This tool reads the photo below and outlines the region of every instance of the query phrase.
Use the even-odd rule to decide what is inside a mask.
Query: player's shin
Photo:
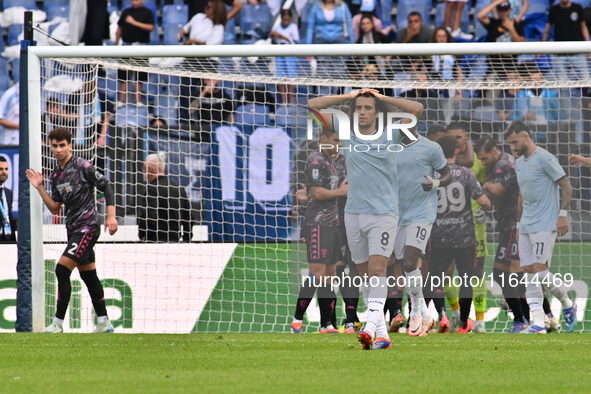
[[[71,292],[71,285],[70,278],[71,272],[68,268],[61,264],[57,264],[55,269],[55,273],[57,278],[58,285],[58,289],[57,306],[55,316],[60,322],[63,322],[68,306],[70,300]]]
[[[543,292],[541,284],[539,283],[539,279],[535,280],[535,276],[536,274],[526,273],[526,294],[527,302],[530,308],[531,317],[533,325],[539,327],[544,327],[544,312],[542,308],[543,296]]]
[[[309,305],[315,294],[316,288],[313,283],[314,279],[314,276],[310,275],[304,279],[304,282],[300,288],[298,298],[296,304],[296,309],[294,315],[295,320],[302,321],[305,313]]]
[[[417,268],[414,270],[409,272],[405,272],[406,278],[406,289],[408,294],[411,299],[411,307],[410,316],[421,316],[421,307],[423,300],[423,288],[422,286],[423,280],[421,271]]]
[[[325,286],[319,287],[318,292],[318,302],[320,311],[320,315],[321,331],[326,331],[334,328],[333,323],[333,316],[334,308],[335,304],[334,293],[329,286]]]
[[[104,296],[104,292],[103,287],[97,275],[96,270],[92,270],[88,271],[81,271],[80,276],[86,285],[94,308],[97,316],[99,320],[99,323],[107,319],[107,313],[105,301]]]
[[[543,280],[543,282],[551,292],[553,296],[557,298],[562,304],[563,309],[567,309],[573,307],[573,302],[568,296],[566,290],[564,286],[557,286],[555,280],[554,275],[548,270],[541,272],[541,278],[549,278]]]
[[[379,327],[385,326],[383,311],[384,306],[387,295],[387,281],[386,277],[372,277],[367,280],[370,282],[365,284],[367,293],[367,306],[368,310],[367,317],[367,322],[364,331],[371,335],[374,335]]]

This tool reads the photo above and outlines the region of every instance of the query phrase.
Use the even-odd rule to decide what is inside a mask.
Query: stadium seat
[[[156,99],[154,115],[157,117],[163,118],[169,126],[178,126],[178,100],[171,95],[159,94]]]
[[[12,71],[13,81],[17,84],[20,80],[20,58],[15,58],[10,61]]]
[[[474,29],[475,33],[474,36],[475,42],[482,39],[486,40],[487,33],[487,29],[479,22],[476,15],[484,8],[491,3],[484,0],[478,0],[474,8]]]
[[[63,18],[67,20],[69,17],[69,13],[70,11],[69,6],[51,5],[45,7],[45,11],[47,15],[47,21],[52,21],[54,18],[59,17]]]
[[[268,37],[272,27],[272,16],[268,6],[264,3],[255,5],[245,4],[241,11],[240,18],[241,35],[242,33],[241,43],[245,44],[249,44]]]
[[[528,7],[527,14],[542,13],[546,13],[549,9],[549,4],[548,0],[529,0],[528,3]]]
[[[236,24],[235,22],[236,18],[232,18],[226,23],[224,31],[224,37],[223,44],[228,45],[236,44]],[[229,12],[231,8],[230,6],[226,6],[228,12]]]
[[[430,17],[430,13],[432,8],[432,4],[430,0],[399,0],[396,16],[396,26],[398,30],[402,29],[407,27],[407,17],[410,12],[415,11],[421,13],[424,25],[429,25]]]
[[[188,5],[165,5],[162,9],[162,22],[163,26],[170,24],[176,25],[178,24],[185,25],[188,21]]]
[[[8,45],[10,46],[15,45],[19,43],[19,36],[23,31],[23,25],[21,24],[13,24],[8,26]]]
[[[548,20],[548,14],[544,12],[545,13],[536,12],[538,13],[529,13],[525,15],[524,20],[525,25],[524,28],[524,33],[526,41],[541,41],[546,24]]]
[[[6,59],[2,57],[0,57],[0,92],[3,92],[10,88],[10,78],[8,68],[8,63]]]
[[[243,126],[268,125],[269,123],[269,108],[267,105],[255,104],[246,104],[236,108],[236,123]]]
[[[117,127],[147,127],[149,123],[149,116],[148,107],[138,107],[132,104],[128,104],[117,109],[116,114],[115,121]]]
[[[157,9],[157,0],[144,0],[143,5],[148,8],[155,10]],[[131,6],[131,0],[123,0],[122,3],[121,10],[132,7]],[[156,17],[156,12],[155,15]]]
[[[65,6],[69,7],[70,4],[70,0],[43,0],[44,8],[46,8],[52,6]],[[115,1],[111,1],[111,3],[118,3]]]
[[[154,29],[150,34],[150,40],[149,44],[152,45],[159,45],[160,43],[160,37],[159,30],[157,22],[156,21]]]
[[[117,71],[112,68],[106,68],[106,73],[104,77],[99,74],[98,81],[98,88],[102,93],[102,95],[112,101],[117,101]]]
[[[470,31],[470,19],[469,15],[471,7],[471,3],[469,0],[466,4],[462,13],[462,18],[460,26],[461,30],[466,33]],[[435,14],[435,26],[442,26],[444,23],[444,18],[446,3],[438,3],[436,7]],[[480,24],[475,17],[474,21],[475,25],[480,25]],[[453,24],[453,18],[452,21]]]
[[[35,0],[2,0],[3,5],[3,9],[11,8],[12,7],[23,7],[27,9],[37,9],[37,5]]]
[[[379,3],[381,10],[379,17],[382,22],[382,25],[384,28],[390,26],[392,23],[391,13],[393,2],[392,0],[381,0]]]
[[[164,24],[163,27],[163,45],[176,45],[180,44],[178,38],[178,34],[183,27],[183,24]]]

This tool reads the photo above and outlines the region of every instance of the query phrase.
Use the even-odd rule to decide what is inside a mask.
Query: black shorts
[[[331,264],[335,263],[341,259],[342,234],[339,227],[334,226],[311,225],[306,230],[306,239],[308,263],[312,263]]]
[[[499,222],[498,226],[499,230],[499,242],[495,257],[495,262],[498,262],[504,265],[510,266],[512,260],[519,260],[519,254],[517,238],[516,221],[511,221],[509,222]]]
[[[119,69],[117,72],[117,77],[119,80],[126,81],[130,81],[128,80],[134,79],[139,82],[147,82],[148,80],[148,74],[145,72],[140,72],[131,70]]]
[[[440,275],[446,272],[455,259],[455,263],[456,269],[461,276],[465,274],[470,277],[473,276],[476,264],[476,244],[469,247],[458,248],[444,247],[432,247],[430,260],[429,271],[432,275]]]
[[[80,265],[84,265],[94,263],[96,259],[95,258],[94,247],[100,235],[100,228],[96,227],[86,232],[74,232],[68,235],[68,241],[67,246],[62,255],[71,259]]]

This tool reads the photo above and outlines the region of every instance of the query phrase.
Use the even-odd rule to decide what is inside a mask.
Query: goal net
[[[73,134],[73,154],[86,159],[109,178],[114,187],[119,231],[114,237],[103,233],[95,249],[98,274],[103,281],[109,314],[118,332],[288,332],[300,284],[307,273],[306,246],[300,239],[306,205],[295,194],[306,182],[303,172],[309,154],[317,150],[319,124],[307,107],[308,99],[321,95],[346,93],[363,88],[373,88],[387,95],[409,98],[425,104],[417,130],[423,135],[434,127],[460,121],[474,142],[483,136],[493,136],[501,150],[510,152],[502,134],[512,120],[524,120],[532,129],[536,143],[557,156],[574,187],[569,216],[570,232],[555,243],[552,272],[573,275],[569,293],[578,302],[577,331],[589,331],[588,285],[591,281],[591,209],[591,176],[589,169],[571,166],[569,154],[591,154],[591,83],[585,50],[532,42],[518,47],[506,43],[506,54],[486,44],[287,46],[272,46],[184,48],[178,47],[76,48],[30,48],[31,53],[39,57],[40,86],[33,84],[30,93],[40,108],[41,124],[31,119],[31,155],[41,149],[43,172],[47,179],[55,166],[46,136],[55,127],[67,127]],[[55,264],[66,246],[65,219],[45,211],[42,217],[33,218],[33,226],[43,227],[43,252],[43,280],[32,291],[44,293],[43,324],[52,321],[56,298]],[[78,274],[74,271],[71,303],[66,318],[66,330],[87,333],[93,325],[92,305]],[[511,326],[512,316],[500,307],[501,288],[489,282],[485,320],[488,331],[503,332]],[[161,164],[171,184],[162,199],[150,184],[147,157]],[[493,213],[487,215],[488,254],[484,271],[490,274],[499,236]],[[315,300],[306,311],[304,331],[317,331],[319,312]],[[99,190],[96,196],[101,224],[107,209]],[[337,317],[339,324],[344,317],[343,301],[337,290]],[[553,315],[561,317],[560,303],[548,294]],[[166,232],[177,234],[179,239],[160,237]],[[363,318],[363,300],[359,301],[359,315]],[[41,201],[32,195],[33,205]]]

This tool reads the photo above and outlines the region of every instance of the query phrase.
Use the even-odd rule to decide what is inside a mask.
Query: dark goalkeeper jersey
[[[472,170],[455,164],[448,165],[452,176],[452,181],[448,186],[437,188],[438,199],[437,218],[433,226],[431,237],[432,247],[445,248],[464,248],[476,244],[472,212],[471,207],[471,199],[478,199],[483,193],[482,189]],[[440,175],[436,173],[437,179]]]
[[[75,232],[84,232],[99,225],[95,204],[95,187],[98,184],[106,185],[108,182],[101,173],[96,170],[88,161],[78,157],[72,157],[66,164],[63,170],[58,164],[50,177],[51,187],[51,196],[54,201],[63,203],[65,207],[66,225],[68,234]]]

